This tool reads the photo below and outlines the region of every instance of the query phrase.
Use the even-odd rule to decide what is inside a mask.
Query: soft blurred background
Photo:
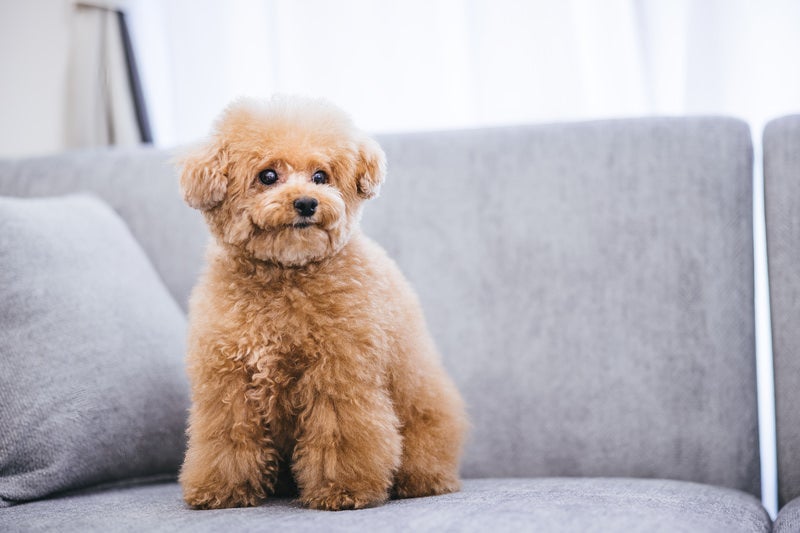
[[[0,156],[25,156],[84,146],[138,143],[143,138],[165,147],[194,141],[206,133],[214,116],[235,96],[288,92],[324,96],[347,109],[362,127],[375,132],[460,128],[494,125],[648,115],[727,114],[747,120],[756,134],[768,119],[800,109],[800,0],[461,0],[121,0],[117,2],[77,2],[73,0],[5,0],[0,3]],[[130,59],[134,60],[135,91],[131,91]]]

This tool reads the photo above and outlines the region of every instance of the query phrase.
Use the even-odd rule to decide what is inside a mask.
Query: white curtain
[[[137,0],[128,6],[157,143],[168,145],[190,141],[205,134],[214,115],[235,96],[293,92],[327,97],[347,109],[361,126],[374,131],[402,131],[655,114],[730,114],[748,120],[756,129],[772,116],[800,109],[800,70],[796,56],[800,46],[800,0],[602,0],[406,0],[402,2],[364,0]]]

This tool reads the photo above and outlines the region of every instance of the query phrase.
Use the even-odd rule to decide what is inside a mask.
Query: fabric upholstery
[[[0,197],[0,506],[35,499],[57,492],[114,480],[136,477],[175,475],[183,456],[188,387],[183,368],[185,318],[126,227],[111,209],[95,197],[80,195],[57,198],[23,199]]]
[[[800,532],[800,498],[796,498],[784,506],[780,511],[775,521],[773,528],[773,533],[796,533]]]
[[[779,501],[781,505],[800,495],[800,304],[800,200],[800,115],[778,119],[768,124],[765,129],[763,139],[765,195],[768,256],[776,397],[778,474],[779,482]]]
[[[172,153],[150,149],[101,150],[79,151],[55,156],[18,160],[0,161],[0,196],[53,196],[77,192],[92,192],[110,204],[125,222],[152,262],[156,270],[177,302],[185,311],[190,291],[200,271],[208,236],[204,221],[199,213],[185,205],[180,195]]]
[[[752,155],[749,128],[739,121],[721,118],[647,119],[384,136],[378,138],[387,153],[390,172],[380,197],[365,204],[363,228],[390,252],[416,288],[446,365],[466,399],[473,425],[462,471],[468,477],[531,476],[621,476],[673,478],[718,484],[758,494],[759,478],[755,383],[751,208]],[[205,234],[201,219],[179,200],[175,173],[163,152],[82,153],[36,160],[0,163],[0,193],[30,195],[89,188],[110,202],[130,226],[175,296],[183,303],[200,267]]]
[[[355,511],[329,512],[303,509],[291,500],[275,500],[256,508],[207,511],[188,510],[183,504],[178,484],[146,485],[91,492],[27,504],[0,510],[0,530],[9,532],[62,531],[168,531],[172,532],[267,531],[319,532],[358,531],[381,532],[501,531],[642,533],[768,532],[772,523],[756,498],[738,491],[684,482],[656,480],[593,479],[483,479],[466,481],[462,492],[436,497],[392,501],[380,507]]]
[[[363,228],[387,248],[416,288],[448,367],[466,399],[474,425],[463,471],[467,477],[510,476],[609,476],[664,477],[705,482],[759,493],[759,473],[755,378],[752,231],[752,157],[749,127],[733,119],[694,118],[629,120],[457,132],[388,136],[380,139],[389,159],[389,174],[380,197],[365,207]]]

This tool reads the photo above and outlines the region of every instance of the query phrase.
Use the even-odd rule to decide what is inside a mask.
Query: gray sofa
[[[766,126],[763,137],[765,199],[773,340],[776,404],[779,504],[782,508],[775,524],[775,531],[800,531],[800,408],[800,295],[800,114],[775,120]]]
[[[753,153],[748,125],[726,117],[630,120],[380,136],[389,161],[389,175],[380,197],[367,203],[362,225],[393,256],[417,290],[446,365],[466,399],[473,426],[462,467],[463,491],[446,496],[392,501],[378,508],[335,513],[304,510],[291,500],[273,500],[258,508],[203,511],[186,509],[175,479],[181,450],[163,450],[171,464],[148,465],[134,475],[110,469],[34,502],[1,493],[6,506],[0,509],[1,531],[268,531],[278,527],[302,531],[749,531],[771,531],[773,524],[761,503],[755,366],[752,216]],[[168,153],[150,149],[72,153],[39,159],[0,162],[0,196],[37,197],[91,191],[113,207],[149,258],[168,291],[183,310],[200,268],[207,234],[200,216],[182,203]],[[784,501],[800,493],[800,463],[787,450],[800,450],[794,403],[799,364],[789,341],[800,342],[796,329],[779,315],[799,312],[793,299],[772,302],[776,329],[776,371],[788,381],[778,380],[782,494]],[[770,218],[770,228],[782,227],[783,251],[775,251],[770,232],[770,253],[797,255],[800,229],[797,185],[780,172],[797,173],[796,151],[776,125],[767,135],[766,157],[784,149],[787,159],[766,173],[769,193],[785,203],[775,217],[794,212],[793,225]],[[777,259],[771,266],[773,298],[784,289]],[[782,531],[797,531],[798,511],[782,517]],[[0,479],[16,472],[0,447]],[[95,447],[86,461],[114,452]],[[800,288],[796,268],[783,274]],[[186,405],[161,403],[159,408],[183,411]]]

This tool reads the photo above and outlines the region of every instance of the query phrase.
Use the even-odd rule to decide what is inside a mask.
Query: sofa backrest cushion
[[[752,152],[748,126],[725,117],[723,118],[645,119],[379,136],[389,161],[389,174],[380,197],[366,203],[362,227],[393,255],[417,290],[446,365],[467,400],[473,427],[462,470],[465,476],[616,476],[661,477],[707,482],[759,493],[759,476],[755,381],[751,210]],[[174,170],[167,165],[167,154],[147,151],[70,156],[0,164],[0,194],[48,194],[89,187],[111,203],[128,223],[172,291],[182,303],[200,267],[205,231],[199,216],[180,203]]]
[[[800,495],[800,115],[775,120],[766,126],[763,137],[764,172],[768,255],[776,401],[779,502],[781,506]]]
[[[624,476],[677,478],[733,487],[756,494],[760,491],[754,344],[752,224],[752,147],[748,126],[728,118],[628,120],[445,133],[387,136],[380,139],[388,155],[389,175],[380,198],[365,207],[363,227],[394,256],[417,290],[448,367],[466,397],[474,428],[462,472],[469,476]]]

